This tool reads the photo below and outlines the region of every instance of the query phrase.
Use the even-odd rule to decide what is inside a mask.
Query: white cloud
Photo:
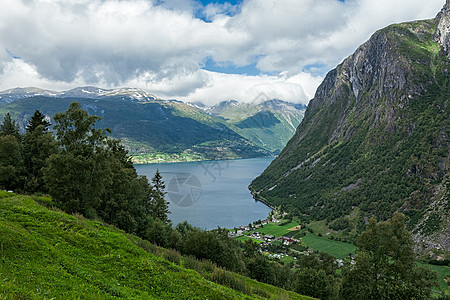
[[[305,103],[312,97],[321,77],[313,76],[315,65],[322,70],[330,69],[351,53],[376,30],[392,23],[434,17],[443,5],[444,0],[378,0],[348,0],[344,3],[334,0],[244,0],[240,7],[228,5],[210,4],[199,12],[200,4],[193,0],[127,0],[1,0],[0,5],[0,44],[6,51],[0,50],[0,90],[18,86],[36,86],[52,89],[64,89],[80,85],[95,85],[104,87],[129,86],[145,88],[158,95],[187,100],[199,100],[210,102],[231,99],[250,101],[263,95],[270,97]],[[255,64],[261,71],[279,75],[262,75],[254,76],[222,74],[200,70],[207,56],[219,64],[239,66]],[[7,53],[6,49],[20,58],[15,60]],[[194,17],[202,14],[207,21]]]
[[[258,103],[265,100],[274,99],[282,99],[305,104],[311,99],[315,90],[320,83],[322,79],[321,77],[312,77],[311,75],[304,73],[291,77],[287,77],[283,74],[276,76],[270,76],[264,75],[256,76],[252,76],[232,74],[227,74],[205,71],[201,71],[208,79],[206,86],[198,89],[184,98],[191,102],[199,101],[209,105],[220,101],[232,99],[244,102],[253,102]]]

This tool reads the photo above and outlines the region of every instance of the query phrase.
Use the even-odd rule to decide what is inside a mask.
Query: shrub
[[[180,253],[174,250],[173,250],[168,249],[163,252],[163,258],[164,258],[169,261],[178,265],[180,265]]]
[[[246,284],[245,279],[234,274],[228,271],[224,270],[220,268],[215,268],[212,274],[211,275],[211,281],[228,287],[246,294],[249,295],[251,294],[251,290],[249,286]]]

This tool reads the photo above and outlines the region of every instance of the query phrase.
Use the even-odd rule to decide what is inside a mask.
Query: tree
[[[95,129],[96,124],[101,118],[89,115],[78,103],[73,102],[65,113],[59,113],[54,116],[57,141],[61,150],[47,158],[47,165],[44,169],[44,180],[50,194],[60,208],[70,213],[78,212],[89,218],[101,218],[105,221],[131,233],[143,234],[148,226],[155,224],[148,213],[149,199],[153,199],[155,195],[163,197],[163,191],[164,185],[160,176],[156,178],[158,190],[153,190],[145,177],[137,175],[128,153],[118,140],[107,137],[108,129]],[[30,130],[40,132],[45,125],[40,122],[38,115],[29,126]],[[167,223],[167,216],[162,213],[166,211],[159,207],[159,215],[166,217],[162,220]]]
[[[404,225],[405,216],[396,212],[390,220],[378,223],[374,218],[370,219],[366,231],[362,233],[358,240],[358,254],[355,265],[350,267],[344,274],[342,282],[341,299],[429,299],[431,292],[431,287],[436,284],[436,274],[427,268],[416,265],[411,234],[407,231]]]
[[[51,125],[49,121],[47,121],[45,115],[43,114],[38,110],[36,110],[33,115],[28,122],[28,123],[26,127],[26,132],[30,133],[34,132],[38,130],[44,133],[49,131],[48,130],[48,129]]]
[[[23,178],[23,173],[24,169],[23,164],[23,160],[21,152],[21,146],[19,142],[15,136],[11,135],[7,135],[5,136],[0,136],[0,188],[10,190],[14,190],[19,188],[22,186]]]
[[[105,149],[107,162],[105,173],[105,180],[103,184],[105,185],[104,194],[100,195],[101,203],[98,212],[99,216],[105,221],[129,232],[136,233],[140,233],[152,222],[145,212],[145,204],[151,193],[151,188],[146,177],[138,176],[127,152],[118,140],[109,139]]]
[[[28,122],[24,136],[23,143],[24,162],[26,170],[25,190],[29,192],[46,192],[44,185],[43,173],[42,171],[46,164],[46,159],[50,157],[53,154],[57,152],[57,145],[53,136],[48,130],[50,123],[46,120],[44,115],[37,109],[34,114]]]
[[[101,203],[101,196],[105,193],[108,177],[108,154],[106,149],[107,143],[106,129],[95,129],[95,125],[101,118],[89,115],[77,102],[73,102],[66,112],[54,115],[56,135],[57,140],[61,148],[61,153],[54,154],[47,159],[48,165],[45,169],[44,177],[48,191],[58,205],[64,210],[70,213],[77,212],[91,218],[97,217],[97,211]]]
[[[168,207],[169,203],[165,199],[164,197],[166,193],[164,190],[165,189],[165,185],[161,175],[158,168],[152,180],[152,187],[151,196],[149,200],[148,212],[151,216],[160,220],[166,224],[169,222],[168,215],[170,212]]]
[[[23,187],[23,175],[24,171],[23,162],[23,158],[21,141],[21,137],[19,133],[19,127],[15,120],[13,120],[9,112],[5,116],[2,125],[0,125],[0,188],[16,190]]]
[[[324,270],[307,267],[306,268],[302,268],[296,272],[296,280],[294,284],[294,288],[295,292],[305,295],[310,296],[321,299],[332,299],[334,294],[334,280],[333,276],[326,274]]]
[[[10,135],[15,137],[20,141],[19,127],[15,120],[12,120],[12,118],[9,112],[5,115],[2,125],[0,125],[0,135],[5,136]]]

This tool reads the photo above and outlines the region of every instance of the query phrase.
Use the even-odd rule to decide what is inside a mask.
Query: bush
[[[164,258],[169,261],[178,265],[180,265],[180,253],[174,250],[170,250],[168,249],[163,252],[163,258]]]
[[[138,246],[147,252],[159,256],[159,250],[157,246],[145,240],[139,239],[137,243],[137,247]]]
[[[182,266],[185,268],[194,270],[198,272],[202,269],[202,263],[193,256],[189,256],[187,257],[183,257]]]
[[[234,274],[228,271],[224,270],[220,268],[216,268],[211,275],[211,281],[228,287],[246,294],[249,295],[251,294],[251,290],[249,286],[246,284],[245,279]]]

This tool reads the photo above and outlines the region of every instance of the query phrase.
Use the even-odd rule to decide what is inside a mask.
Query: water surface
[[[174,225],[186,220],[193,225],[207,230],[222,227],[231,228],[247,224],[267,217],[270,211],[268,207],[262,203],[254,200],[248,189],[248,185],[269,165],[273,158],[256,158],[250,159],[212,161],[135,165],[138,174],[147,176],[150,181],[158,168],[166,185],[166,198],[169,202],[169,208],[171,212],[169,216]]]

